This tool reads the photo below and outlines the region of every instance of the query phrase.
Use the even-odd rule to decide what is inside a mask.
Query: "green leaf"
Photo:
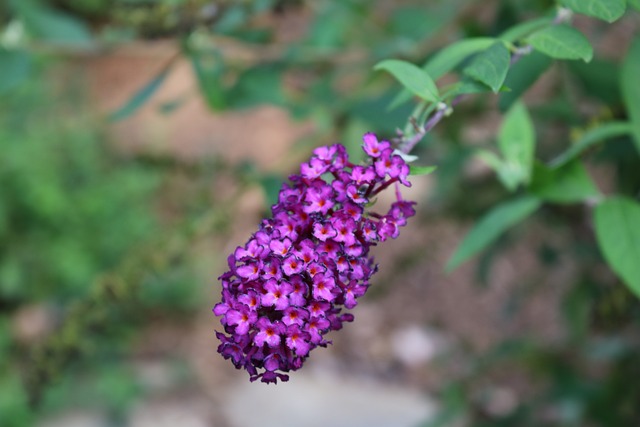
[[[554,18],[550,17],[543,17],[530,21],[524,22],[508,29],[498,36],[498,38],[504,41],[510,42],[514,42],[518,41],[523,38],[535,31],[539,30],[552,24]]]
[[[504,160],[502,167],[501,174],[505,176],[508,182],[512,183],[509,189],[514,190],[517,185],[523,183],[528,183],[530,179],[535,145],[535,133],[534,128],[528,113],[524,104],[518,102],[508,111],[498,134],[498,144]]]
[[[478,150],[475,155],[492,169],[496,172],[501,183],[507,188],[512,191],[517,188],[521,181],[516,174],[514,175],[510,167],[499,157],[494,153],[488,150]]]
[[[510,54],[503,41],[498,41],[475,57],[469,66],[464,69],[464,74],[490,87],[494,93],[498,92],[506,78],[510,63]]]
[[[444,48],[427,61],[423,68],[435,81],[453,69],[470,56],[486,49],[495,43],[496,39],[488,37],[479,37],[466,39],[456,42]]]
[[[543,74],[547,71],[552,63],[552,60],[547,56],[535,51],[530,54],[523,56],[519,61],[512,65],[507,75],[504,85],[512,90],[510,91],[501,93],[499,99],[499,107],[501,111],[507,111],[538,79]]]
[[[435,81],[453,69],[470,56],[489,47],[494,43],[496,39],[487,37],[480,37],[461,40],[450,45],[442,49],[426,62],[423,68],[431,77]],[[404,90],[394,98],[387,109],[391,110],[411,99],[411,95],[408,91]]]
[[[480,149],[477,153],[478,157],[495,170],[500,180],[508,190],[513,191],[521,184],[530,182],[535,142],[535,132],[530,118],[525,107],[522,103],[517,103],[508,112],[500,129],[498,137],[498,146],[502,155],[502,159],[492,152]]]
[[[624,13],[626,9],[626,4],[625,0],[561,0],[561,3],[575,12],[601,19],[610,23],[619,19]]]
[[[0,95],[2,95],[20,84],[28,78],[31,68],[32,59],[28,52],[19,50],[7,50],[1,47],[0,48]]]
[[[465,76],[461,81],[453,85],[443,96],[446,99],[450,99],[462,94],[473,94],[480,93],[491,92],[491,88],[485,84]],[[507,91],[504,85],[499,91]]]
[[[577,160],[557,169],[552,169],[538,163],[535,164],[533,178],[530,188],[531,193],[545,201],[557,203],[574,203],[598,196],[600,193],[588,174],[586,169],[582,163]]]
[[[171,70],[172,66],[175,61],[171,61],[168,65],[163,68],[155,77],[139,90],[122,106],[117,110],[108,115],[108,121],[117,121],[122,120],[132,115],[148,101],[162,84]]]
[[[410,175],[415,176],[423,175],[427,175],[433,173],[437,168],[437,166],[422,166],[410,165]]]
[[[516,175],[512,173],[510,168],[493,152],[486,150],[478,150],[475,155],[483,161],[495,171],[501,183],[508,189],[512,191],[516,189],[520,182]]]
[[[634,200],[622,197],[613,197],[599,204],[595,210],[595,225],[597,240],[605,259],[612,269],[635,294],[640,298],[640,204]]]
[[[622,65],[620,79],[623,98],[632,127],[632,132],[636,146],[640,152],[640,85],[638,81],[640,74],[640,37],[636,37],[633,41],[627,53]]]
[[[240,74],[233,88],[226,94],[229,101],[229,106],[233,108],[244,108],[262,104],[283,105],[285,102],[285,97],[282,88],[282,79],[283,69],[275,64],[269,64],[265,63],[252,67]]]
[[[228,34],[242,27],[245,23],[247,19],[247,13],[243,7],[239,5],[232,5],[224,10],[224,12],[216,21],[213,27],[217,34]]]
[[[405,61],[395,60],[384,60],[374,66],[374,70],[383,70],[388,72],[394,76],[404,87],[417,96],[427,101],[435,102],[439,102],[439,95],[438,90],[434,82],[427,72],[411,63]]]
[[[599,58],[595,58],[589,63],[585,63],[581,61],[572,61],[567,64],[569,69],[573,75],[571,80],[579,84],[581,89],[586,96],[598,99],[609,105],[618,105],[622,104],[622,95],[620,89],[620,85],[619,78],[612,78],[612,76],[619,76],[620,72],[621,64],[610,60],[606,60]]]
[[[214,111],[220,110],[225,108],[227,104],[224,88],[222,84],[222,76],[224,72],[224,62],[219,51],[215,50],[210,52],[203,52],[193,51],[189,52],[189,56],[200,87],[200,91],[210,109]]]
[[[593,49],[589,42],[581,32],[574,28],[567,25],[554,25],[537,31],[529,36],[526,41],[539,51],[553,58],[574,60],[579,59],[589,62],[593,56]]]
[[[479,158],[497,172],[502,168],[502,160],[494,153],[490,151],[486,150],[478,150],[476,153],[477,157]]]
[[[629,6],[633,7],[634,8],[639,11],[640,11],[640,0],[627,0]]]
[[[74,17],[48,7],[38,2],[30,0],[13,1],[13,6],[29,33],[38,38],[48,43],[68,45],[76,47],[87,48],[93,46],[93,38],[89,29],[85,24]]]
[[[631,124],[627,122],[610,122],[601,125],[586,132],[564,152],[549,163],[549,166],[555,168],[560,167],[569,162],[590,147],[605,140],[630,134],[632,130]]]
[[[478,221],[478,222],[465,237],[447,264],[446,269],[449,272],[455,269],[462,263],[484,249],[492,243],[502,234],[508,229],[524,219],[538,209],[541,203],[538,199],[530,196],[524,196],[501,204],[495,207]]]

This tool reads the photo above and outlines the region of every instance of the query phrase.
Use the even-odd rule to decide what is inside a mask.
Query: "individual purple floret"
[[[301,164],[301,175],[290,175],[290,184],[284,183],[276,204],[272,206],[272,218],[263,220],[258,231],[228,258],[229,270],[220,277],[222,284],[222,301],[213,308],[214,315],[220,316],[225,333],[215,333],[221,342],[218,351],[238,368],[248,370],[251,382],[259,379],[266,383],[288,380],[287,372],[298,370],[313,349],[331,343],[324,338],[329,331],[341,329],[344,322],[352,321],[354,316],[342,310],[355,308],[358,298],[364,295],[377,268],[369,254],[370,247],[389,238],[397,238],[399,230],[415,212],[412,202],[402,200],[398,185],[411,186],[407,179],[409,168],[403,158],[394,153],[389,142],[379,141],[373,133],[363,136],[363,149],[367,156],[366,165],[350,164],[344,145],[316,148],[309,162]],[[396,187],[396,200],[386,214],[373,213],[368,205],[374,197],[393,183]]]

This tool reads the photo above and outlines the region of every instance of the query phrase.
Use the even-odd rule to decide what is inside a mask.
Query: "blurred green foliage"
[[[390,138],[399,128],[408,134],[438,111],[420,91],[435,81],[440,91],[433,100],[449,103],[464,93],[497,92],[467,98],[414,149],[423,165],[438,165],[434,193],[429,195],[431,208],[451,219],[477,222],[455,264],[484,249],[477,265],[478,283],[490,283],[493,261],[511,247],[519,234],[506,229],[528,216],[569,236],[564,243],[539,247],[541,264],[552,270],[567,261],[578,265],[560,304],[567,331],[556,343],[544,343],[526,338],[505,342],[482,354],[463,352],[473,366],[453,378],[441,391],[443,406],[438,418],[428,425],[511,426],[639,426],[640,302],[606,267],[605,257],[623,259],[624,266],[608,259],[614,270],[637,288],[634,259],[612,255],[621,250],[606,237],[598,246],[591,210],[603,198],[589,173],[593,169],[606,171],[608,192],[616,193],[636,208],[640,185],[638,141],[637,53],[615,52],[604,59],[596,49],[592,62],[555,60],[592,57],[591,42],[616,25],[598,21],[585,35],[572,27],[553,26],[557,3],[550,0],[445,1],[293,0],[228,1],[182,0],[14,0],[0,4],[0,242],[0,307],[9,315],[0,319],[0,419],[18,427],[32,424],[34,417],[27,404],[39,390],[46,411],[66,406],[71,395],[82,406],[100,399],[116,424],[143,389],[134,377],[116,367],[121,347],[139,331],[146,313],[174,313],[197,306],[189,265],[182,259],[194,227],[166,227],[158,217],[158,196],[173,167],[115,153],[105,144],[102,119],[82,114],[38,83],[54,57],[90,52],[138,39],[170,38],[176,42],[176,56],[108,119],[122,121],[135,114],[159,89],[179,58],[190,61],[200,95],[212,111],[242,109],[264,104],[276,105],[315,123],[314,145],[342,140],[355,156],[362,133],[373,130]],[[16,342],[10,317],[23,307],[41,303],[53,306],[65,321],[43,346],[34,349]],[[370,71],[374,64],[389,59],[408,61],[411,75],[426,75],[414,99],[387,75]],[[492,410],[492,397],[504,371],[525,375],[528,387],[508,410]],[[479,120],[492,120],[488,112],[503,112],[501,132],[470,145],[465,132]],[[279,177],[242,165],[234,170],[248,182],[258,182],[272,201],[280,185]],[[170,193],[198,214],[212,209],[208,200]],[[536,290],[517,288],[510,297],[505,316]],[[621,229],[617,221],[605,218],[609,227],[630,241],[636,237],[633,221]],[[480,156],[496,174],[471,175],[467,168]],[[586,13],[607,21],[619,18],[621,0],[611,0],[616,13],[604,14],[590,7]],[[542,77],[548,89],[536,89],[543,102],[520,101]],[[638,29],[635,0],[622,20]],[[530,44],[537,50],[510,64],[517,49]],[[59,375],[54,388],[47,388],[53,377],[69,370],[70,360],[80,365],[76,374]],[[181,106],[182,97],[159,107],[167,115]],[[34,357],[35,368],[18,363],[26,350]],[[199,168],[194,174],[205,181],[213,177]],[[21,383],[16,365],[28,372]],[[562,1],[579,11],[583,3]],[[399,80],[412,89],[411,78]],[[637,40],[628,52],[638,52]],[[391,74],[406,76],[398,67]],[[449,86],[454,76],[461,84]],[[80,356],[101,355],[94,360]],[[100,339],[84,339],[95,333]]]
[[[78,408],[88,402],[102,402],[99,406],[117,418],[139,393],[138,379],[126,374],[118,361],[127,351],[127,344],[144,325],[145,317],[160,312],[165,316],[178,316],[198,304],[198,293],[193,271],[186,262],[174,263],[189,253],[187,238],[200,226],[189,219],[201,214],[208,200],[198,195],[208,187],[198,184],[189,194],[195,198],[178,211],[187,226],[162,218],[160,192],[171,188],[170,182],[183,166],[174,163],[117,152],[108,143],[101,120],[93,115],[84,94],[68,86],[62,94],[56,91],[56,80],[45,69],[1,99],[0,114],[0,311],[0,419],[3,426],[31,426],[34,421],[33,403],[39,402],[44,411],[56,411],[73,404]],[[19,318],[25,316],[37,325],[42,314],[46,323],[36,337],[21,329]],[[199,175],[209,183],[211,168],[203,164]],[[99,358],[90,363],[81,362],[88,354]],[[71,395],[83,389],[78,399],[69,400]],[[78,374],[66,370],[75,365]],[[57,334],[41,337],[57,329]],[[49,390],[52,382],[60,385]],[[108,365],[112,371],[102,372]]]
[[[71,100],[55,99],[44,85],[34,81],[3,98],[0,107],[0,183],[0,306],[3,312],[10,315],[25,307],[46,307],[52,317],[48,322],[56,322],[55,313],[90,294],[96,276],[120,263],[135,242],[147,240],[160,226],[154,207],[154,197],[160,183],[160,176],[154,171],[144,167],[134,160],[116,154],[105,145],[105,138],[99,133],[91,116],[73,114]],[[30,426],[33,420],[27,405],[28,397],[18,379],[16,365],[23,363],[27,348],[15,341],[17,332],[10,322],[11,317],[3,318],[0,329],[1,350],[0,375],[0,417],[4,426]],[[61,116],[60,111],[66,109],[68,115]]]
[[[17,304],[27,301],[57,300],[62,303],[87,294],[89,283],[96,273],[110,269],[121,259],[132,242],[143,240],[156,232],[159,226],[154,209],[154,193],[159,185],[160,175],[137,162],[110,152],[88,118],[78,117],[62,121],[57,112],[60,105],[54,107],[43,93],[32,87],[20,93],[15,93],[3,103],[0,112],[0,144],[4,158],[0,167],[0,239],[4,244],[0,252],[0,299],[6,304]]]

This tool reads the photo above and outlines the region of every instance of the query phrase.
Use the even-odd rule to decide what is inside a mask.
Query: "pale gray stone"
[[[194,402],[179,400],[173,401],[143,402],[136,406],[130,415],[129,424],[130,427],[211,427],[208,415],[202,406],[198,402]]]
[[[242,382],[230,388],[222,407],[226,417],[232,427],[272,427],[293,426],[316,427],[413,427],[432,416],[435,410],[430,398],[419,392],[373,381],[341,377],[330,374],[309,373],[301,371],[294,373],[288,383],[269,384]]]
[[[108,425],[106,420],[103,414],[99,412],[95,412],[73,411],[74,412],[69,412],[58,415],[46,420],[43,420],[36,425],[39,427],[104,427]]]

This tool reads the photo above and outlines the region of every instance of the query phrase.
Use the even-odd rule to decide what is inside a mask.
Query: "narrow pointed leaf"
[[[495,43],[496,39],[488,37],[480,37],[476,38],[465,39],[454,43],[444,48],[427,61],[423,68],[435,81],[453,69],[470,56],[486,49]]]
[[[500,93],[499,106],[501,111],[507,111],[539,78],[543,74],[548,70],[552,63],[551,58],[534,50],[532,53],[523,57],[516,63],[512,65],[507,75],[504,85],[512,90]]]
[[[422,166],[410,165],[410,175],[416,176],[421,175],[427,175],[432,173],[438,168],[435,166]]]
[[[593,58],[593,49],[589,42],[581,32],[574,28],[567,25],[554,25],[537,31],[529,36],[526,41],[530,44],[537,50],[553,58],[560,59],[568,59],[572,60],[581,59],[588,62]]]
[[[479,150],[476,154],[479,159],[480,159],[495,171],[499,179],[504,186],[512,192],[516,189],[520,182],[510,171],[507,165],[493,152],[486,150]]]
[[[518,41],[523,38],[535,31],[539,30],[552,24],[554,18],[550,17],[544,17],[533,20],[524,22],[508,29],[497,37],[500,39],[509,42],[514,42]]]
[[[438,90],[433,80],[426,71],[409,62],[397,60],[385,60],[374,66],[374,70],[383,70],[389,72],[393,76],[407,89],[415,95],[423,99],[434,103],[439,101],[439,95]]]
[[[12,5],[29,33],[36,38],[48,43],[75,47],[78,48],[92,48],[94,41],[91,32],[85,23],[73,16],[51,8],[42,2],[30,0],[22,0],[18,1],[14,1]]]
[[[561,0],[561,3],[575,12],[598,18],[611,23],[619,19],[624,13],[626,9],[626,0]]]
[[[640,298],[640,204],[636,201],[622,197],[615,197],[602,202],[595,210],[595,225],[597,240],[605,259],[612,269],[635,294]]]
[[[541,203],[538,199],[530,196],[525,196],[503,203],[495,207],[483,217],[479,221],[465,237],[447,264],[446,270],[450,272],[456,268],[465,261],[481,251],[487,247],[496,240],[507,230],[523,220],[537,210]]]
[[[504,82],[508,72],[510,63],[510,53],[502,41],[498,41],[475,57],[469,66],[464,69],[464,74],[490,87],[493,92],[497,93]]]
[[[548,165],[554,168],[560,167],[578,156],[587,149],[592,146],[608,139],[631,134],[633,128],[629,122],[610,122],[601,125],[586,132],[574,143],[568,149],[553,160]]]
[[[494,153],[490,151],[486,150],[479,150],[476,154],[476,156],[497,172],[499,171],[502,166],[502,160]]]
[[[222,84],[222,78],[224,71],[224,62],[219,51],[215,50],[211,52],[206,52],[190,51],[189,54],[194,71],[200,87],[200,92],[211,110],[216,111],[224,109],[227,105],[225,89]]]
[[[454,85],[450,91],[448,91],[445,98],[450,99],[454,98],[459,95],[464,94],[471,94],[491,92],[493,90],[489,86],[483,83],[473,79],[469,77],[463,77],[461,81]],[[507,91],[507,89],[503,86],[498,90],[503,91]]]
[[[557,169],[552,169],[540,164],[535,164],[533,179],[529,189],[532,193],[545,201],[557,203],[575,203],[599,196],[599,191],[590,177],[586,169],[582,163],[578,161],[574,161],[565,165],[561,168]]]
[[[161,86],[170,72],[174,61],[171,61],[170,64],[163,68],[155,77],[139,90],[121,107],[117,110],[111,113],[108,117],[108,121],[117,121],[125,119],[133,114],[146,103]]]
[[[622,94],[621,94],[619,78],[612,78],[612,76],[620,76],[621,62],[599,58],[595,58],[591,62],[585,63],[582,61],[572,61],[568,63],[568,70],[574,75],[569,78],[579,84],[583,90],[589,97],[601,100],[608,105],[618,105],[622,104]]]
[[[518,102],[507,113],[499,132],[498,139],[498,145],[502,154],[503,162],[501,173],[507,177],[508,181],[512,181],[518,184],[529,182],[532,168],[535,144],[535,131],[530,117],[524,104]]]
[[[485,37],[480,37],[476,38],[471,38],[458,41],[443,48],[429,59],[422,68],[429,74],[434,81],[438,79],[455,68],[462,62],[470,56],[487,48],[495,42],[495,38]],[[411,99],[411,94],[406,90],[402,90],[392,101],[388,108],[391,110],[408,101]]]
[[[632,127],[632,134],[637,148],[640,152],[640,86],[639,82],[640,74],[640,37],[636,37],[632,43],[627,53],[622,65],[620,79],[623,98]]]

